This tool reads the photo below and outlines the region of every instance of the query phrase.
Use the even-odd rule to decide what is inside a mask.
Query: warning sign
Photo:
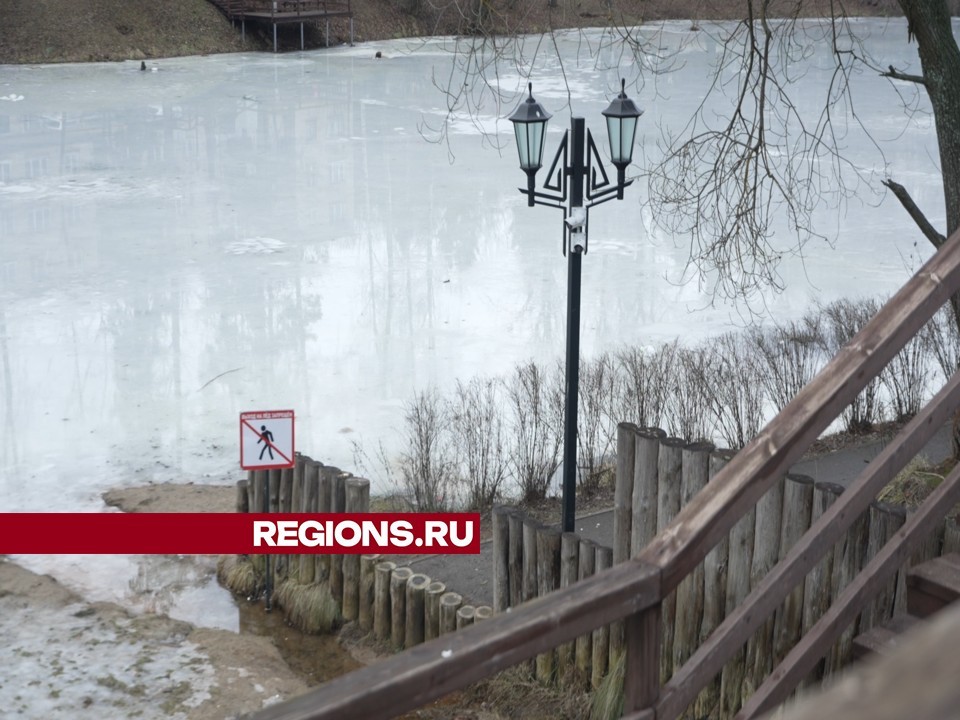
[[[294,410],[280,410],[278,411],[244,412],[240,416],[240,444],[241,468],[245,470],[290,468],[294,466]]]

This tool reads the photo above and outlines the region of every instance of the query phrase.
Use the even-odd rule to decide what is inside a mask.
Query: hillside
[[[0,25],[0,63],[78,62],[139,59],[271,49],[267,27],[248,24],[246,42],[241,41],[239,30],[206,0],[6,0]],[[557,0],[553,9],[543,0],[459,0],[455,3],[443,3],[432,0],[353,0],[357,42],[424,35],[469,33],[477,15],[470,8],[479,8],[485,25],[503,31],[537,32],[553,27],[597,26],[613,21],[626,25],[668,18],[703,20],[740,17],[746,0],[720,0],[713,2],[686,0]],[[845,4],[848,13],[863,15],[899,15],[895,0],[854,0]],[[285,26],[281,36],[281,49],[296,49],[299,45],[299,26]],[[347,22],[339,19],[331,25],[331,42],[343,42],[349,39]],[[307,47],[323,46],[322,27],[307,28]],[[818,1],[803,3],[803,15],[818,15]],[[796,2],[783,2],[783,12],[792,12]]]

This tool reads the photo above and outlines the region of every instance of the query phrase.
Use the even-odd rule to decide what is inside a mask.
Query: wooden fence
[[[501,505],[493,510],[493,607],[498,613],[540,595],[538,577],[545,577],[544,589],[569,586],[641,551],[649,536],[665,528],[683,505],[729,462],[733,453],[702,443],[684,443],[661,432],[624,423],[618,426],[618,442],[614,548],[602,547],[577,535],[542,526],[519,510]],[[841,486],[794,474],[781,478],[662,604],[661,679],[666,682],[726,617],[726,608],[736,608],[844,491]],[[695,718],[731,718],[771,671],[818,620],[858,573],[902,527],[908,515],[903,508],[874,501],[804,580],[795,587],[773,614],[700,693],[691,709]],[[920,548],[864,609],[806,681],[809,685],[847,665],[854,636],[906,610],[905,577],[908,566],[941,554],[960,551],[960,527],[953,517],[937,524]],[[623,652],[623,628],[618,626],[601,628],[569,645],[559,647],[550,663],[538,656],[537,679],[596,687]],[[523,588],[538,588],[532,595]]]
[[[398,649],[407,648],[492,616],[492,607],[466,605],[461,595],[447,591],[446,585],[379,555],[294,554],[264,556],[259,564],[266,572],[267,600],[269,606],[273,589],[283,583],[298,583],[305,586],[326,585],[344,620],[357,622],[360,628]],[[294,469],[249,471],[248,479],[237,482],[237,512],[298,513],[367,513],[370,508],[370,485],[368,480],[360,478],[297,453]]]
[[[957,231],[939,250],[763,431],[725,465],[636,556],[581,581],[525,603],[482,624],[427,642],[256,714],[258,720],[364,717],[369,719],[394,717],[506,668],[545,653],[611,623],[623,620],[625,661],[624,716],[632,720],[679,718],[755,635],[802,582],[826,558],[867,509],[878,493],[960,406],[960,377],[957,373],[840,495],[827,506],[804,534],[726,616],[692,654],[662,683],[663,618],[671,595],[726,539],[729,547],[734,527],[742,523],[819,435],[960,287],[960,235]],[[843,590],[749,698],[736,718],[756,718],[788,697],[810,673],[940,521],[960,499],[960,466],[956,467]]]

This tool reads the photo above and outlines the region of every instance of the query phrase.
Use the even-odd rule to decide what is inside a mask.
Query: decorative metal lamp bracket
[[[567,255],[568,249],[578,245],[582,246],[584,255],[588,250],[589,220],[590,208],[616,198],[621,190],[632,184],[633,179],[620,184],[612,184],[589,129],[586,135],[587,153],[586,174],[587,182],[585,197],[587,201],[583,206],[585,214],[583,225],[573,229],[567,221],[571,215],[571,208],[567,207],[569,180],[572,170],[568,160],[568,141],[569,131],[565,131],[556,153],[547,172],[543,187],[547,192],[533,191],[534,203],[563,210],[563,256]],[[529,189],[520,187],[519,191],[525,195],[529,195]]]

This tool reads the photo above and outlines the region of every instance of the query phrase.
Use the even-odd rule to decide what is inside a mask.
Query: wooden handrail
[[[960,405],[960,373],[956,373],[937,394],[874,459],[749,594],[738,607],[727,615],[710,636],[691,656],[663,688],[657,706],[657,717],[676,717],[693,701],[702,687],[714,677],[734,654],[766,620],[813,567],[836,543],[893,476],[921,451],[931,437],[952,416],[954,409]]]
[[[253,716],[259,720],[365,720],[394,717],[539,654],[603,625],[655,606],[661,598],[658,569],[634,560],[479,623],[412,648],[372,665],[362,668],[284,703],[266,709]]]
[[[816,663],[829,649],[843,630],[855,620],[857,614],[891,576],[909,559],[910,553],[929,533],[931,526],[944,517],[960,499],[960,464],[951,472],[911,516],[893,539],[889,541],[863,569],[856,579],[845,588],[823,616],[791,651],[751,697],[736,716],[734,720],[750,720],[787,699],[792,691],[814,667]]]

